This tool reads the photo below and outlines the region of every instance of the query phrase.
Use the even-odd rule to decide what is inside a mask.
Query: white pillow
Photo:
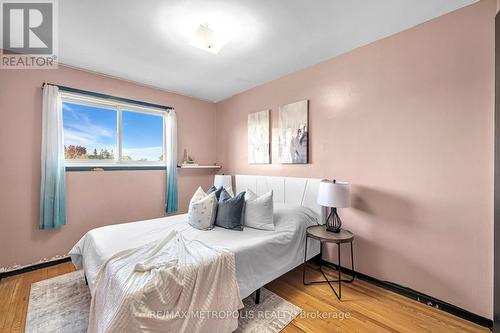
[[[247,189],[245,195],[244,223],[244,227],[245,226],[257,229],[266,230],[275,230],[273,218],[274,211],[273,210],[273,191],[268,192],[259,197],[251,190]]]
[[[214,192],[208,195],[205,193],[201,187],[199,187],[193,196],[190,202],[188,213],[188,223],[193,227],[202,230],[209,230],[213,228],[215,220],[217,207],[217,200],[216,196]]]

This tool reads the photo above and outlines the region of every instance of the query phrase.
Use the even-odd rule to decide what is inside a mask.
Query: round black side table
[[[306,232],[306,239],[303,269],[303,284],[306,285],[327,283],[339,300],[341,300],[342,282],[350,283],[354,280],[355,276],[353,253],[353,246],[352,244],[354,237],[353,233],[343,228],[339,233],[328,232],[325,225],[307,227]],[[307,282],[305,279],[307,252],[308,237],[320,241],[320,261],[319,270],[325,279],[321,281],[311,281]],[[351,263],[351,279],[342,279],[341,267],[340,264],[341,260],[340,245],[344,243],[350,243]],[[324,263],[322,259],[323,247],[323,243],[333,243],[337,244],[338,264],[334,265],[329,263]],[[328,278],[323,270],[323,266],[325,266],[335,270],[338,272],[338,279],[330,280]],[[338,283],[338,294],[332,284],[332,283]]]

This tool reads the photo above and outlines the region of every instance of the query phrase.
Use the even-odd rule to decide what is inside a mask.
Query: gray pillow
[[[245,201],[244,194],[245,196],[245,192],[242,192],[233,198],[229,194],[224,188],[221,193],[218,205],[217,214],[215,222],[215,226],[216,225],[227,229],[243,231],[242,220],[242,213]]]
[[[223,187],[221,186],[218,188],[214,186],[213,186],[208,189],[206,194],[208,195],[212,193],[213,192],[215,192],[215,194],[218,201],[220,198],[221,193],[223,189]]]

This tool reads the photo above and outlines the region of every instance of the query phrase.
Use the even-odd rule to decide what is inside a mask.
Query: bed
[[[187,222],[187,214],[178,215],[142,221],[107,226],[91,230],[79,240],[70,252],[71,259],[77,268],[83,268],[91,290],[93,290],[96,276],[105,261],[119,251],[140,246],[157,239],[173,230],[179,231],[187,240],[199,240],[212,246],[223,247],[234,253],[236,265],[236,275],[241,299],[245,298],[261,287],[301,264],[304,260],[305,234],[306,227],[323,222],[323,209],[316,204],[316,196],[319,179],[237,175],[236,180],[236,193],[248,188],[259,195],[273,189],[275,208],[275,231],[268,231],[246,228],[242,231],[235,231],[217,227],[209,231],[204,231],[192,228]],[[319,242],[315,241],[308,244],[308,259],[320,253]]]

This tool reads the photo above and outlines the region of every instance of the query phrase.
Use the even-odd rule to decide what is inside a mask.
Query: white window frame
[[[65,92],[61,92],[61,97],[62,103],[66,102],[75,104],[91,106],[115,111],[117,116],[117,146],[114,160],[102,160],[98,161],[93,159],[81,159],[79,160],[65,159],[65,167],[146,167],[159,166],[166,167],[166,131],[167,111],[162,109],[137,105],[111,99],[107,99],[74,93]],[[163,161],[122,161],[122,111],[134,112],[160,116],[162,117],[163,125],[163,136],[162,143]],[[64,128],[63,133],[64,136]]]

